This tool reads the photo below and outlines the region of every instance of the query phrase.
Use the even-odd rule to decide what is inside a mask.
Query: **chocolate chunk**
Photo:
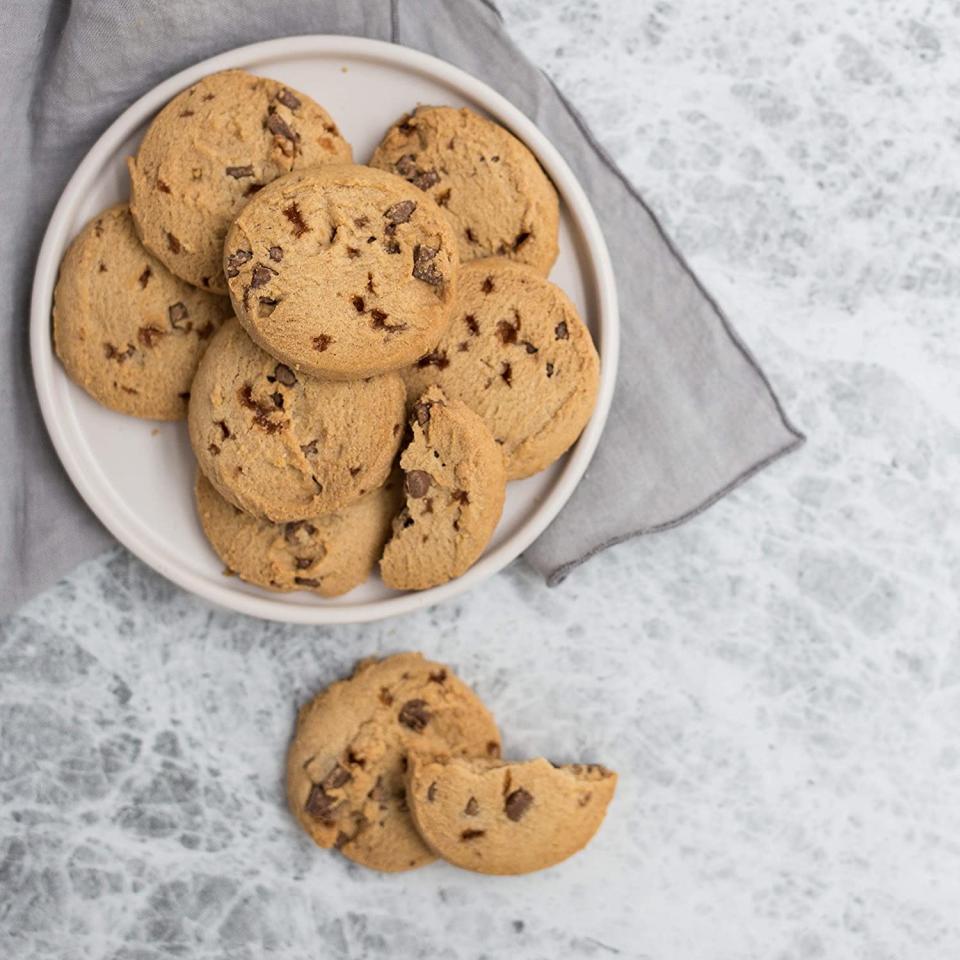
[[[168,184],[163,180],[158,178],[156,182],[157,187],[159,191],[167,194],[171,194],[171,190]]]
[[[435,366],[438,370],[442,370],[449,366],[449,361],[445,351],[436,350],[420,358],[417,362],[417,368],[424,369],[429,366]]]
[[[468,801],[464,809],[464,814],[468,816],[476,816],[479,811],[479,803],[475,797],[471,796]]]
[[[166,235],[168,247],[173,254],[178,254],[181,250],[181,246],[180,242],[176,236],[167,231]]]
[[[252,259],[253,255],[252,251],[246,250],[238,250],[228,256],[226,263],[226,275],[229,279],[238,275],[240,266]]]
[[[422,402],[416,404],[413,409],[414,416],[417,422],[421,427],[425,427],[430,422],[430,409],[432,404],[428,402]]]
[[[409,496],[416,499],[421,498],[427,493],[432,482],[429,474],[421,470],[414,470],[406,473],[405,485],[406,491]]]
[[[484,280],[482,284],[482,290],[485,294],[489,294],[491,292],[495,289],[494,284],[492,277],[488,276]]]
[[[269,283],[272,278],[272,273],[269,268],[261,264],[257,264],[252,271],[251,284],[251,288],[259,288]]]
[[[280,103],[292,110],[296,110],[301,106],[301,102],[291,91],[286,88],[282,88],[279,93],[277,93],[276,98]]]
[[[152,274],[151,266],[147,265],[139,277],[139,281],[141,288],[145,288]]]
[[[275,366],[274,375],[275,379],[283,385],[287,387],[292,387],[297,383],[297,379],[292,369],[287,364],[279,363]]]
[[[215,425],[219,426],[223,437],[225,440],[231,436],[231,432],[228,426],[224,420],[220,420],[218,421],[214,421]]]
[[[408,178],[409,182],[420,189],[425,191],[439,182],[440,178],[436,170],[433,169],[429,170],[418,170],[414,176]]]
[[[485,830],[467,829],[461,832],[461,841],[469,841],[484,836],[486,831]]]
[[[435,195],[435,202],[442,207],[447,207],[451,196],[451,190],[449,189]]]
[[[505,345],[515,344],[517,341],[518,328],[504,319],[497,322],[497,333],[502,343]]]
[[[334,823],[333,815],[339,804],[337,798],[331,797],[320,784],[313,784],[304,808],[306,814],[315,820],[327,823]]]
[[[221,451],[219,446],[213,442],[208,445],[208,450],[213,456],[219,455]]]
[[[296,545],[301,542],[301,538],[297,535],[302,531],[310,537],[316,532],[316,528],[307,521],[287,522],[284,526],[284,538],[286,542],[292,545]]]
[[[417,171],[415,154],[404,154],[394,164],[396,172],[401,176],[406,177],[415,175]]]
[[[521,341],[521,345],[525,348],[527,354],[534,354],[538,352],[538,348],[529,341],[525,340]]]
[[[401,247],[398,241],[392,239],[384,242],[384,250],[389,254],[399,254],[401,251]]]
[[[283,214],[293,226],[293,235],[298,238],[310,230],[303,217],[296,202],[293,202],[283,210]]]
[[[567,325],[565,321],[562,321],[555,326],[555,337],[559,340],[567,339],[569,335]]]
[[[510,792],[506,798],[504,808],[506,815],[510,820],[515,822],[520,820],[524,815],[532,804],[534,797],[522,787]]]
[[[236,179],[241,179],[254,176],[254,170],[252,165],[246,165],[244,166],[229,166],[225,168],[226,175]]]
[[[284,405],[284,398],[283,394],[277,391],[271,394],[271,398],[275,406],[279,409],[283,409]]]
[[[427,708],[426,700],[418,699],[413,699],[405,702],[398,715],[398,721],[403,725],[416,732],[422,732],[430,720],[432,715]]]
[[[312,338],[312,344],[315,349],[320,352],[324,352],[335,339],[330,336],[325,334],[321,334]]]
[[[517,234],[513,243],[513,250],[516,251],[528,240],[531,235],[529,232],[524,231]]]
[[[408,222],[417,206],[416,202],[411,200],[405,200],[396,203],[389,207],[384,211],[383,216],[394,225]]]
[[[275,433],[283,429],[286,425],[284,421],[274,421],[269,418],[274,410],[253,398],[251,384],[245,384],[238,392],[239,398],[242,405],[254,411],[253,423],[269,434]]]
[[[402,331],[408,327],[405,323],[390,324],[386,322],[389,316],[386,312],[376,308],[370,311],[371,325],[372,329],[384,330],[391,332]]]
[[[551,362],[546,362],[546,374],[548,378],[553,376],[554,371],[554,364]]]
[[[335,224],[331,229],[329,238],[329,242],[331,245],[335,243],[338,232],[338,228]]]
[[[434,261],[438,252],[438,249],[417,243],[414,249],[414,263],[412,273],[414,277],[434,286],[440,285],[443,280],[442,274],[437,267]]]
[[[304,557],[296,557],[295,560],[295,567],[300,570],[307,569],[311,566],[313,562],[312,559]]]
[[[464,317],[464,321],[471,335],[475,336],[479,334],[479,326],[473,314],[469,314]]]
[[[327,777],[323,780],[322,785],[325,789],[336,789],[343,786],[352,779],[352,775],[343,767],[339,763],[334,765]]]
[[[469,226],[465,230],[465,234],[467,239],[470,243],[474,244],[479,243],[473,231]]]
[[[299,139],[298,135],[279,114],[273,112],[268,114],[266,125],[267,129],[277,137],[281,137],[293,143]]]
[[[189,315],[186,305],[179,301],[168,308],[168,318],[170,323],[173,328],[181,331],[191,329],[185,322]]]
[[[275,262],[280,262],[283,257],[283,249],[279,246],[275,245],[270,247],[268,252],[271,260]]]
[[[98,268],[98,272],[102,273],[104,272],[108,272],[108,269],[105,264],[101,261],[99,264]]]
[[[501,362],[501,371],[500,375],[502,380],[506,383],[508,387],[512,387],[512,367],[510,363],[506,362]]]
[[[349,258],[353,259],[357,258],[361,255],[360,250],[354,247],[347,247],[346,252]]]
[[[153,325],[139,327],[138,334],[138,340],[145,348],[153,348],[161,338],[166,335],[166,332]]]
[[[359,295],[355,295],[352,299],[352,303],[358,313],[363,314],[365,311],[365,302],[363,297]]]
[[[440,670],[429,674],[429,681],[441,684],[445,682],[447,678],[447,672],[444,668]]]
[[[405,115],[397,124],[397,130],[405,135],[409,136],[415,130],[417,125],[411,122],[413,118],[412,115]]]
[[[452,500],[457,502],[464,506],[468,505],[470,502],[469,496],[467,492],[463,490],[455,490],[451,496]]]
[[[437,785],[434,781],[428,788],[427,793],[427,801],[431,803],[435,801],[437,790]]]
[[[298,577],[294,577],[295,584],[310,588],[318,588],[322,582],[319,579],[313,578]]]

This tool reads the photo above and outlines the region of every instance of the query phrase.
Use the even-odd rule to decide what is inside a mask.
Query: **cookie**
[[[189,392],[196,367],[213,333],[232,312],[227,299],[198,290],[173,275],[139,243],[127,204],[118,204],[104,211],[82,229],[65,253],[54,294],[53,329],[55,348],[70,378],[101,404],[116,411],[148,419],[175,420],[185,417]]]
[[[223,294],[228,291],[222,269],[223,240],[230,222],[261,187],[293,169],[309,167],[333,161],[350,162],[353,152],[326,111],[309,97],[278,82],[236,69],[205,77],[170,101],[151,122],[135,158],[128,159],[132,212],[144,245],[176,275],[199,287]]]
[[[432,387],[415,403],[411,421],[412,439],[401,456],[400,464],[405,473],[406,506],[394,520],[393,533],[380,562],[381,576],[387,585],[396,589],[417,590],[439,585],[464,573],[482,553],[499,521],[505,497],[506,475],[502,451],[481,419],[458,400],[449,400],[439,388]]]
[[[476,695],[445,666],[424,659],[419,653],[402,653],[380,660],[363,660],[351,678],[333,684],[299,710],[294,738],[287,757],[287,787],[290,809],[303,828],[320,847],[337,847],[346,857],[366,866],[387,872],[416,868],[435,859],[413,826],[406,803],[404,778],[410,757],[417,753],[465,756],[500,756],[500,737],[493,719]]]
[[[407,799],[415,825],[428,846],[439,856],[458,867],[482,873],[503,875],[527,873],[551,867],[582,849],[598,831],[616,787],[616,774],[599,765],[555,766],[543,758],[515,763],[484,759],[428,758],[414,755],[410,759],[407,782]]]
[[[332,165],[289,175],[268,186],[247,205],[229,230],[224,251],[226,276],[236,313],[253,339],[293,368],[327,378],[350,379],[384,372],[410,364],[437,342],[447,323],[456,289],[457,252],[452,230],[439,209],[402,178],[363,166]]]
[[[202,471],[225,499],[254,516],[277,522],[297,521],[337,511],[384,483],[402,438],[405,387],[397,374],[345,383],[318,380],[295,372],[256,346],[233,318],[214,337],[198,369],[191,393],[188,424],[191,443]]]
[[[599,360],[589,332],[564,292],[526,266],[495,258],[465,264],[460,271],[458,293],[450,326],[439,344],[403,373],[411,402],[431,385],[439,385],[449,397],[460,399],[480,415],[503,448],[509,480],[523,478],[539,472],[563,454],[578,439],[595,405],[599,382]]]
[[[441,205],[454,227],[462,262],[497,255],[526,263],[542,274],[548,274],[558,254],[559,205],[556,190],[528,148],[501,126],[465,108],[421,106],[394,124],[374,152],[369,164],[402,176]]]
[[[277,524],[247,514],[224,499],[199,470],[195,487],[197,509],[205,535],[220,558],[230,571],[249,583],[275,591],[309,590],[324,597],[335,597],[346,593],[364,581],[375,566],[390,532],[391,522],[399,507],[401,481],[398,477],[336,512],[308,520]]]

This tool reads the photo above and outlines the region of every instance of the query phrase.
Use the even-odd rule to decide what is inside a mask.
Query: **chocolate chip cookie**
[[[351,678],[333,684],[299,710],[295,734],[287,757],[287,792],[291,810],[303,828],[320,847],[337,847],[345,856],[368,867],[386,871],[400,871],[418,867],[435,859],[414,828],[406,805],[404,775],[412,757],[418,754],[499,757],[500,737],[492,717],[473,692],[445,666],[425,660],[419,653],[401,653],[382,660],[363,660]]]
[[[462,574],[476,561],[488,543],[499,520],[505,499],[506,473],[501,450],[483,421],[460,401],[448,399],[438,387],[430,387],[414,405],[411,420],[412,439],[403,452],[400,463],[405,475],[406,506],[393,522],[393,534],[384,551],[380,566],[383,582],[396,589],[417,590],[436,586]]]
[[[348,382],[322,381],[296,372],[255,345],[235,319],[230,319],[212,340],[200,365],[192,387],[188,421],[190,440],[202,471],[222,496],[250,514],[276,522],[304,520],[339,510],[385,482],[402,439],[405,400],[402,379],[396,374]]]
[[[460,399],[480,415],[503,448],[509,480],[527,477],[547,467],[575,442],[591,415],[599,386],[599,358],[588,330],[564,292],[526,266],[493,258],[462,265],[452,321],[440,343],[404,372],[410,403],[430,385],[439,385],[449,397]]]
[[[462,262],[497,255],[528,264],[544,275],[548,274],[558,254],[559,203],[554,187],[528,148],[502,127],[465,108],[420,106],[412,113],[401,118],[390,129],[370,159],[370,165],[399,174],[441,206],[455,229]]]
[[[447,323],[456,290],[457,251],[451,227],[435,204],[402,178],[363,166],[330,165],[285,176],[264,189],[245,207],[229,230],[224,250],[226,275],[236,314],[254,340],[294,369],[333,379],[350,379],[384,372],[410,364],[437,342]]]
[[[324,597],[334,597],[347,593],[366,579],[378,560],[389,534],[392,520],[399,508],[401,481],[399,477],[389,479],[385,485],[335,512],[307,520],[278,524],[251,516],[227,501],[218,493],[202,473],[198,471],[195,489],[197,509],[204,532],[216,552],[229,570],[247,582],[275,591],[309,590]]]
[[[415,825],[424,841],[438,856],[462,868],[488,874],[522,874],[548,868],[582,849],[598,831],[616,787],[616,774],[599,765],[555,766],[545,759],[514,763],[488,759],[432,758],[413,755],[408,766],[407,799]]]
[[[101,404],[119,412],[150,419],[175,420],[184,418],[195,369],[212,335],[233,312],[227,299],[198,290],[173,275],[139,243],[127,204],[118,204],[102,212],[82,229],[65,253],[54,295],[53,328],[55,348],[70,378]]]
[[[240,70],[230,70],[205,77],[172,99],[151,123],[135,157],[128,161],[132,190],[131,209],[144,245],[175,274],[195,285],[219,293],[228,292],[222,268],[223,241],[229,223],[258,190],[284,173],[333,161],[350,162],[353,152],[326,111],[309,97],[281,83]]]

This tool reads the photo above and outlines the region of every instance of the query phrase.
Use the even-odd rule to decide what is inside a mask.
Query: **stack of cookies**
[[[465,869],[488,874],[522,874],[550,867],[582,849],[599,829],[616,787],[617,775],[599,764],[556,765],[543,758],[512,763],[500,758],[500,736],[493,718],[474,692],[447,667],[424,659],[418,652],[362,661],[352,677],[329,686],[301,709],[287,759],[287,794],[294,817],[320,847],[335,847],[349,859],[376,870],[399,871],[413,869],[440,858]]]
[[[384,582],[397,589],[426,589],[463,574],[483,552],[500,518],[507,481],[529,476],[551,464],[576,440],[593,410],[600,364],[588,331],[565,293],[545,279],[558,253],[558,200],[554,188],[528,150],[506,130],[466,109],[420,107],[391,126],[366,166],[353,164],[351,148],[328,113],[306,95],[275,81],[235,70],[208,76],[176,97],[155,117],[130,165],[131,200],[104,211],[82,230],[64,257],[54,299],[54,345],[70,377],[102,404],[147,419],[186,419],[197,462],[196,502],[203,531],[230,572],[264,588],[341,595],[364,581],[378,562]]]

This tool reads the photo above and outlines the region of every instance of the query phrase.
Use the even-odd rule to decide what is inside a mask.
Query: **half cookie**
[[[337,511],[385,482],[403,435],[404,383],[397,374],[348,382],[323,381],[297,373],[256,346],[236,321],[230,320],[213,339],[199,367],[192,389],[188,423],[191,443],[202,471],[222,496],[250,514],[277,522],[302,520]]]
[[[411,757],[406,793],[414,821],[424,840],[437,855],[461,868],[489,874],[520,874],[548,868],[582,849],[598,830],[616,788],[616,774],[599,765],[573,765],[556,767],[543,758],[519,763],[480,759],[426,759]]]
[[[228,300],[199,290],[172,274],[140,244],[127,204],[119,204],[102,212],[81,230],[64,257],[54,295],[53,326],[55,348],[70,378],[101,404],[122,413],[156,420],[176,420],[185,417],[193,376],[212,335],[232,312]]]
[[[229,231],[224,251],[226,276],[237,315],[254,341],[295,369],[333,379],[365,377],[408,365],[433,345],[445,329],[455,295],[457,252],[452,230],[438,207],[402,178],[363,166],[331,165],[286,176],[263,190],[245,207]]]
[[[396,479],[336,512],[308,520],[277,524],[247,514],[223,498],[199,470],[195,490],[197,509],[204,532],[216,552],[230,571],[249,583],[276,591],[308,590],[325,597],[334,597],[346,593],[364,581],[375,566],[390,532],[391,522],[399,506],[400,482]]]
[[[406,506],[393,522],[393,535],[386,547],[380,565],[383,582],[396,589],[427,589],[461,575],[476,561],[488,543],[499,520],[505,498],[506,474],[501,450],[482,420],[461,402],[448,399],[438,387],[428,389],[414,406],[411,422],[412,439],[401,455],[400,464],[405,473]]]
[[[441,206],[454,226],[462,262],[497,254],[527,264],[546,276],[558,253],[559,202],[555,189],[529,149],[503,127],[465,108],[421,106],[394,124],[374,152],[369,164],[402,176]]]
[[[470,688],[461,682],[447,667],[424,659],[419,653],[402,653],[383,660],[363,660],[351,678],[333,684],[299,711],[295,734],[287,757],[287,791],[291,810],[303,828],[322,847],[338,847],[344,855],[366,866],[387,872],[416,868],[435,859],[412,824],[405,795],[405,774],[412,757],[419,752],[472,756],[499,756],[500,738],[492,717]]]
[[[440,343],[404,373],[410,403],[430,385],[439,385],[449,397],[459,399],[480,415],[503,449],[509,479],[525,478],[541,470],[561,456],[578,438],[594,409],[599,383],[599,358],[588,330],[564,291],[525,266],[496,258],[472,262],[462,267],[452,321]]]

